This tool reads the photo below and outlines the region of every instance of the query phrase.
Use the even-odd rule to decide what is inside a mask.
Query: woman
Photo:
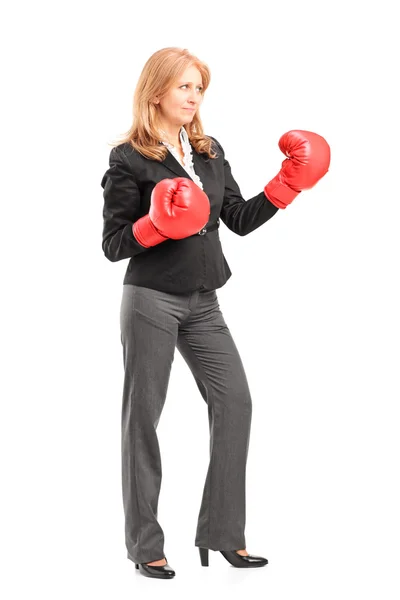
[[[142,574],[152,577],[172,578],[175,574],[164,555],[164,533],[156,518],[161,479],[161,456],[156,431],[166,397],[175,346],[186,361],[207,404],[210,428],[210,460],[198,520],[195,544],[199,549],[202,566],[208,566],[208,549],[217,550],[235,567],[255,567],[267,565],[268,559],[247,553],[245,539],[245,476],[252,411],[252,401],[242,361],[220,309],[216,292],[232,275],[221,248],[218,228],[221,220],[232,231],[241,236],[251,233],[288,205],[303,190],[311,187],[329,170],[329,147],[323,138],[310,132],[292,131],[281,137],[280,148],[287,156],[278,175],[256,196],[245,202],[220,144],[214,137],[204,134],[199,112],[210,78],[209,67],[185,49],[165,48],[153,54],[143,68],[134,95],[134,122],[126,135],[110,152],[109,168],[100,183],[104,189],[103,230],[102,249],[110,262],[130,258],[124,279],[120,319],[125,374],[122,407],[122,480],[127,554]]]

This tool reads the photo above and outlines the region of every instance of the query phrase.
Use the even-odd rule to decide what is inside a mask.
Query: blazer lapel
[[[171,152],[168,150],[166,157],[162,162],[165,166],[173,172],[174,176],[185,177],[191,178],[189,174]]]
[[[192,146],[192,152],[194,169],[197,175],[199,176],[203,186],[203,190],[207,195],[207,171],[206,164],[209,159],[206,154],[198,154]],[[169,170],[171,170],[175,177],[185,177],[194,181],[190,175],[182,165],[169,150],[165,158],[162,162]]]

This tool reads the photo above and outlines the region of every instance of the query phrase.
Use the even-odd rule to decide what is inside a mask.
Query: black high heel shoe
[[[139,572],[148,577],[159,578],[165,578],[167,579],[175,577],[175,572],[168,564],[166,557],[163,558],[167,561],[165,565],[159,566],[153,565],[149,565],[146,563],[135,563],[135,567],[139,570]],[[153,562],[152,560],[148,562]]]
[[[221,553],[228,562],[235,567],[243,568],[252,567],[260,567],[268,564],[268,560],[266,558],[258,556],[248,554],[247,556],[243,556],[239,554],[234,550],[230,551],[224,551],[220,550]],[[200,547],[199,548],[200,557],[202,566],[209,566],[209,559],[208,555],[209,549]]]

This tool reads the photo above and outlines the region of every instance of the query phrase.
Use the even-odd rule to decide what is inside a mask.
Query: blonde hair
[[[109,145],[115,146],[128,142],[136,150],[146,157],[160,161],[164,160],[168,152],[167,147],[159,143],[159,115],[158,106],[153,102],[156,96],[161,97],[166,93],[180,75],[190,66],[194,66],[200,71],[202,79],[203,96],[210,83],[210,71],[207,65],[187,50],[175,47],[168,47],[156,51],[147,61],[143,68],[135,89],[133,101],[133,122],[130,128],[121,139]],[[191,144],[197,153],[205,153],[211,158],[218,157],[211,149],[213,140],[204,134],[202,123],[197,109],[191,122],[184,125]]]

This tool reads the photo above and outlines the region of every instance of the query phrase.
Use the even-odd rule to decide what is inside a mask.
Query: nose
[[[189,96],[189,103],[194,107],[195,107],[197,103],[197,99],[196,92],[192,90],[191,94]]]

